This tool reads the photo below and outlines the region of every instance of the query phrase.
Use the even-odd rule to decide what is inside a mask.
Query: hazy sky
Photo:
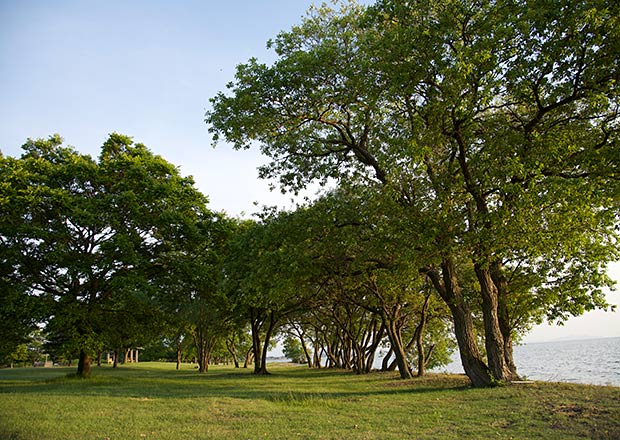
[[[193,175],[200,190],[209,196],[211,208],[234,216],[257,211],[253,202],[270,205],[290,206],[289,198],[268,191],[268,183],[257,179],[256,166],[264,161],[256,151],[237,152],[224,146],[214,150],[203,119],[210,99],[233,78],[235,66],[253,56],[262,61],[272,60],[274,55],[265,49],[266,40],[298,23],[313,2],[309,0],[231,0],[227,1],[87,0],[0,0],[0,150],[6,155],[19,156],[25,139],[44,137],[57,133],[78,150],[96,156],[108,133],[117,132],[131,136],[179,167],[183,175]],[[620,336],[620,314],[595,312],[569,322],[563,327],[539,326],[527,339],[533,341],[578,336]],[[614,304],[620,304],[619,293],[608,297]],[[620,265],[615,265],[614,278],[619,279]]]

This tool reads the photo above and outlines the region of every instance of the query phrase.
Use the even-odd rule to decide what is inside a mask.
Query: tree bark
[[[260,331],[263,321],[261,314],[252,308],[250,311],[251,328],[252,342],[252,351],[254,363],[254,374],[259,374],[262,369],[261,360],[262,362],[262,349],[260,337]]]
[[[253,359],[254,355],[253,348],[250,348],[246,354],[244,363],[243,368],[248,368],[249,364],[253,362]]]
[[[314,367],[319,369],[322,368],[321,356],[321,352],[323,351],[322,345],[320,343],[320,338],[317,334],[316,337],[314,341],[313,342],[313,363]]]
[[[306,358],[307,364],[309,368],[313,368],[314,367],[313,363],[313,359],[308,349],[307,345],[303,336],[303,334],[302,333],[299,337],[301,343],[305,358]]]
[[[498,292],[498,315],[500,330],[502,334],[504,342],[504,357],[505,363],[510,373],[510,380],[520,380],[513,355],[513,347],[512,328],[508,306],[508,282],[504,274],[501,262],[494,262],[491,266],[491,274],[493,281],[497,288]]]
[[[80,350],[78,365],[77,374],[80,377],[85,378],[90,377],[91,373],[91,358],[84,350]]]
[[[179,334],[176,339],[176,370],[179,370],[180,368],[181,361],[182,357],[182,339],[180,334]]]
[[[269,315],[269,322],[267,330],[265,336],[265,338],[262,349],[262,355],[261,366],[259,370],[256,374],[260,374],[265,375],[270,374],[267,369],[267,363],[266,361],[269,348],[269,344],[272,333],[275,327],[276,323],[275,315],[272,310]]]
[[[416,345],[418,356],[418,361],[417,376],[420,377],[424,376],[426,367],[427,361],[426,355],[423,343],[423,339],[428,317],[428,311],[430,296],[427,295],[423,304],[422,309],[420,315],[420,321],[416,327],[414,333],[414,337]]]
[[[472,313],[464,299],[457,280],[454,262],[450,256],[443,256],[441,266],[441,277],[436,269],[426,268],[422,270],[429,278],[439,294],[449,307],[452,315],[462,365],[466,374],[474,387],[483,387],[491,385],[493,381],[491,374],[480,353],[478,348],[474,330]]]
[[[372,344],[368,349],[367,363],[366,370],[368,372],[372,371],[372,368],[376,354],[378,348],[380,344],[386,330],[384,323],[381,323],[379,328],[373,335],[373,340]]]
[[[390,340],[391,350],[395,357],[396,364],[398,368],[401,379],[409,379],[413,377],[413,374],[407,360],[407,355],[402,340],[401,331],[397,324],[397,320],[393,317],[388,317],[385,312],[381,314],[387,329],[388,339]]]
[[[231,355],[235,368],[239,368],[239,361],[236,353],[236,349],[234,341],[234,335],[229,340],[227,337],[226,341],[226,345],[227,349]]]
[[[393,348],[392,350],[391,345],[388,351],[383,358],[382,363],[381,371],[385,371],[383,372],[389,371],[388,368],[390,364],[390,359],[393,353]]]
[[[485,345],[489,368],[495,380],[500,381],[507,381],[511,380],[511,373],[505,362],[504,343],[504,339],[500,328],[498,314],[498,291],[492,279],[489,267],[486,265],[475,263],[474,268],[480,286],[482,301],[483,318],[485,331]]]
[[[214,337],[208,334],[209,333],[207,329],[197,328],[197,334],[195,339],[197,350],[199,370],[199,373],[203,373],[208,372],[211,350],[213,345],[213,341]]]

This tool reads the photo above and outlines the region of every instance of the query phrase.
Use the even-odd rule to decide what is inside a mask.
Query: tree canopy
[[[4,183],[2,190],[3,211],[9,214],[2,223],[3,264],[11,267],[5,276],[24,289],[30,296],[45,302],[48,323],[69,351],[80,351],[79,374],[88,374],[89,363],[88,354],[123,336],[135,337],[148,329],[158,317],[150,301],[156,294],[152,280],[164,269],[165,258],[194,227],[198,217],[206,212],[206,198],[195,189],[191,179],[181,177],[175,167],[124,135],[112,134],[104,144],[98,161],[63,145],[60,136],[53,136],[46,140],[29,141],[23,146],[24,153],[20,159],[8,159],[3,162]]]
[[[24,343],[43,332],[47,349],[56,356],[79,357],[78,374],[87,377],[94,352],[142,346],[195,359],[201,373],[217,358],[245,356],[246,366],[253,361],[255,374],[267,374],[267,352],[282,333],[288,354],[311,367],[344,367],[361,374],[372,370],[381,346],[388,350],[381,368],[398,370],[402,379],[424,374],[427,367],[445,362],[456,341],[463,366],[474,387],[519,378],[512,352],[513,342],[542,320],[561,321],[595,308],[608,308],[603,291],[613,285],[606,273],[607,263],[618,259],[619,157],[620,6],[606,0],[464,0],[402,1],[380,0],[368,7],[347,0],[311,9],[306,18],[268,43],[277,56],[270,65],[253,58],[241,65],[229,87],[215,96],[205,118],[216,145],[225,142],[237,149],[258,148],[271,160],[259,170],[262,177],[278,178],[283,190],[297,192],[316,182],[331,188],[289,211],[266,209],[253,220],[232,219],[208,209],[206,196],[172,164],[123,134],[110,134],[96,159],[64,145],[59,135],[25,142],[21,158],[0,156],[0,280],[2,357],[25,359]]]
[[[256,142],[272,161],[261,170],[265,176],[278,177],[283,187],[296,191],[314,180],[363,183],[406,207],[412,236],[420,255],[411,262],[428,277],[451,310],[464,368],[476,386],[518,377],[511,353],[514,334],[542,318],[559,319],[597,307],[607,307],[601,289],[611,283],[605,274],[606,264],[617,258],[618,167],[618,6],[606,1],[396,2],[385,0],[366,9],[352,2],[315,9],[302,23],[270,42],[278,57],[271,66],[254,59],[240,66],[228,92],[216,95],[205,118],[216,141],[224,140],[238,149],[249,148]],[[472,308],[482,307],[487,363],[476,347]],[[477,295],[468,297],[463,290],[467,271],[474,273]]]

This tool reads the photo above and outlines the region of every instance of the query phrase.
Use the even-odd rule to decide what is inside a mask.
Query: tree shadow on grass
[[[20,374],[13,374],[13,380],[6,382],[0,380],[0,393],[39,394],[52,397],[73,395],[77,396],[164,399],[207,398],[222,398],[262,400],[287,404],[305,404],[317,401],[355,401],[373,396],[438,393],[448,390],[461,391],[469,388],[464,378],[441,376],[403,381],[392,374],[374,373],[367,375],[356,375],[348,371],[333,369],[312,370],[293,367],[274,367],[272,375],[258,376],[246,369],[214,368],[209,372],[200,374],[192,370],[170,370],[126,367],[126,368],[94,370],[93,377],[86,379],[67,376],[68,368],[54,376],[48,372],[38,374],[26,371],[24,380],[17,380]]]

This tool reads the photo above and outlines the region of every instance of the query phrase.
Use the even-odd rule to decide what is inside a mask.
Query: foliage
[[[22,158],[3,161],[2,173],[6,176],[1,195],[3,207],[10,214],[1,224],[3,254],[11,264],[11,271],[6,275],[15,286],[23,286],[25,294],[45,301],[50,333],[60,336],[63,351],[89,353],[101,349],[104,344],[115,346],[135,344],[148,339],[148,331],[157,327],[158,315],[150,303],[156,293],[150,280],[163,269],[162,257],[192,227],[198,213],[205,211],[206,198],[194,189],[192,179],[181,177],[175,167],[124,135],[112,134],[104,144],[98,161],[63,145],[60,136],[53,136],[46,140],[29,140],[24,146]]]
[[[399,2],[384,0],[367,9],[347,2],[338,9],[319,7],[289,32],[281,32],[271,44],[278,58],[271,66],[253,59],[239,66],[228,93],[218,93],[205,117],[216,142],[223,140],[242,150],[256,144],[272,161],[261,170],[265,177],[279,177],[282,187],[296,191],[313,181],[361,184],[398,200],[417,253],[410,263],[428,276],[451,309],[462,354],[474,339],[471,307],[481,307],[490,372],[500,381],[517,374],[512,365],[512,338],[543,318],[562,320],[590,309],[608,307],[602,291],[612,283],[605,273],[607,262],[617,259],[618,141],[618,16],[617,6],[605,1],[500,2],[438,1]],[[462,296],[463,268],[475,273],[476,295]],[[487,382],[479,353],[468,353],[471,366],[480,366],[480,384]]]
[[[306,357],[305,357],[301,343],[298,339],[289,336],[284,339],[283,344],[283,353],[291,362],[301,364],[306,363]]]

